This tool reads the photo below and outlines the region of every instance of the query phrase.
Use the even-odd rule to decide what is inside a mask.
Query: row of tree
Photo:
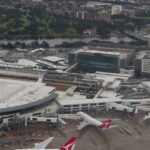
[[[49,48],[50,47],[48,42],[44,41],[40,44],[38,41],[34,41],[29,44],[28,44],[24,42],[17,42],[19,41],[15,42],[13,45],[11,42],[9,42],[6,44],[2,43],[4,44],[0,44],[0,47],[4,49],[12,49],[19,48],[23,49],[32,48],[40,48],[38,47],[43,48]]]

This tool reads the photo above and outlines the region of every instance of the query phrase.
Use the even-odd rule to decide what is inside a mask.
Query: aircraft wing
[[[50,142],[51,144],[51,140],[52,141],[54,137],[49,137],[49,138],[39,143],[34,147],[31,149],[45,149]]]
[[[73,150],[75,146],[74,143],[76,141],[77,137],[75,136],[71,137],[60,149],[45,149],[49,143],[53,140],[54,137],[51,137],[37,144],[34,148],[28,149],[25,150],[33,150],[31,149],[40,150]],[[15,149],[18,150],[24,150],[22,149]]]
[[[99,121],[102,122],[109,119],[110,118],[95,118]],[[121,120],[117,118],[113,118],[115,119],[110,119],[115,122],[116,120],[116,122]]]
[[[80,122],[80,123],[77,127],[78,130],[80,130],[87,126],[88,124],[89,126],[89,123],[85,121],[84,121]]]

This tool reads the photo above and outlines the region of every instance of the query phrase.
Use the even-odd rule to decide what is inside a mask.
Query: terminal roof
[[[76,52],[78,53],[96,53],[110,55],[114,55],[119,56],[120,54],[120,52],[112,52],[108,51],[96,50],[88,50],[90,49],[87,50],[81,49]]]

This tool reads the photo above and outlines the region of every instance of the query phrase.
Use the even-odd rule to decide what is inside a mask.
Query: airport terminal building
[[[109,52],[93,50],[92,51],[88,50],[78,50],[74,55],[70,55],[69,61],[71,64],[73,60],[77,65],[77,68],[75,69],[85,72],[90,72],[92,73],[97,71],[110,72],[118,73],[120,70],[120,53],[118,52]]]
[[[7,79],[0,79],[0,95],[1,93],[0,102],[0,115],[6,115],[16,113],[23,113],[28,112],[36,108],[42,107],[42,106],[46,105],[54,100],[57,96],[55,92],[55,88],[47,86],[43,83],[38,82],[34,82],[15,80]]]
[[[105,72],[115,73],[119,73],[121,68],[127,69],[132,57],[133,53],[132,51],[127,49],[123,50],[119,49],[113,49],[109,48],[111,49],[80,49],[74,52],[71,52],[68,56],[68,61],[70,65],[76,65],[75,69],[72,71],[77,72],[82,72],[95,73],[96,71]]]

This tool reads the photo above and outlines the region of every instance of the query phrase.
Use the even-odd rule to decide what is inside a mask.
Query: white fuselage
[[[77,115],[81,116],[82,120],[83,118],[86,123],[87,121],[87,123],[97,127],[101,125],[102,123],[103,125],[103,123],[95,119],[88,115],[83,112],[78,112]]]

